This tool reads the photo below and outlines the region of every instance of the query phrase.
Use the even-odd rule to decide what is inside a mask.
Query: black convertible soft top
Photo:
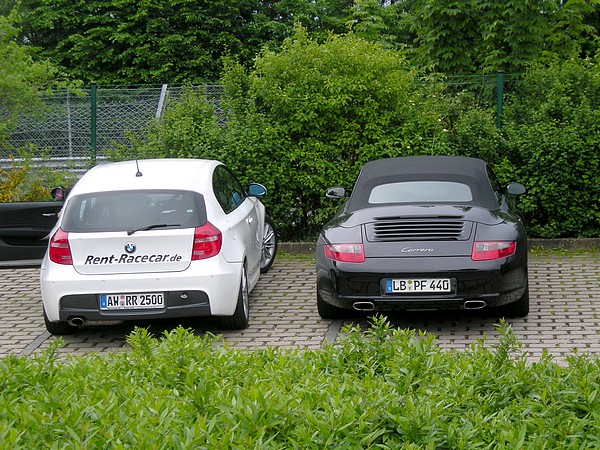
[[[366,163],[361,170],[347,205],[347,211],[353,211],[378,205],[369,204],[368,200],[373,187],[383,184],[405,181],[450,181],[464,183],[470,187],[474,198],[464,205],[483,207],[487,209],[494,210],[498,208],[498,199],[492,188],[488,175],[487,163],[480,159],[456,156],[414,156],[383,159]]]

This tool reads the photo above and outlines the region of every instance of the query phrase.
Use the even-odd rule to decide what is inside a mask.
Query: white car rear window
[[[178,228],[198,227],[206,223],[206,215],[203,197],[197,193],[189,191],[116,191],[112,192],[93,193],[74,196],[68,203],[61,226],[66,232],[87,232],[133,230],[145,227],[167,228],[171,227]]]
[[[371,204],[406,203],[426,203],[430,202],[457,203],[469,202],[473,200],[471,189],[468,185],[456,182],[444,181],[410,181],[408,182],[397,182],[379,185],[374,187],[371,191],[368,201]]]

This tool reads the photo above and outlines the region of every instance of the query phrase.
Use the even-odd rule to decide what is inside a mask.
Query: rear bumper
[[[350,309],[362,309],[374,311],[412,310],[440,309],[480,309],[484,307],[496,307],[512,303],[518,300],[525,294],[528,281],[526,261],[509,258],[501,260],[474,262],[469,258],[457,257],[455,258],[386,258],[368,259],[362,264],[323,262],[317,265],[317,287],[320,298],[324,301],[339,308]],[[384,290],[385,279],[421,279],[424,278],[449,278],[451,282],[451,293],[424,293],[386,294]]]
[[[99,296],[94,294],[66,295],[61,298],[59,304],[59,321],[67,321],[79,318],[86,321],[133,320],[159,318],[159,319],[190,317],[211,316],[211,310],[208,295],[202,291],[171,291],[165,293],[165,307],[160,309],[100,311],[99,307]]]
[[[123,274],[115,275],[80,275],[70,266],[62,266],[46,262],[40,272],[42,300],[49,321],[54,322],[80,318],[87,321],[139,320],[204,316],[228,316],[233,315],[237,303],[243,263],[228,263],[220,255],[210,259],[192,262],[186,271],[179,272]],[[154,293],[165,293],[165,307],[158,309],[145,309],[101,311],[99,298],[101,294]]]

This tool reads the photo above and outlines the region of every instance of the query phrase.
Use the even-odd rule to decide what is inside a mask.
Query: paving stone
[[[192,329],[198,335],[209,333],[220,335],[231,348],[254,349],[268,346],[290,349],[314,349],[334,340],[344,325],[358,325],[364,328],[370,326],[367,318],[341,322],[321,319],[317,314],[316,303],[314,263],[309,259],[279,258],[275,263],[270,272],[262,276],[250,297],[251,322],[247,330],[233,331],[221,329],[217,320],[208,318],[188,320],[183,322],[127,323],[85,327],[75,335],[63,337],[65,346],[58,351],[62,357],[128,350],[127,337],[137,325],[146,327],[157,337],[179,325]],[[522,345],[521,349],[531,362],[539,361],[545,350],[559,363],[565,363],[567,358],[573,351],[593,355],[600,352],[600,253],[592,253],[585,255],[530,255],[530,313],[528,317],[511,319],[507,322]],[[39,286],[39,269],[0,269],[0,356],[11,354],[30,355],[49,346],[54,339],[45,329],[42,316]],[[485,347],[491,348],[499,342],[498,318],[475,312],[438,314],[429,312],[396,314],[388,318],[393,326],[433,334],[442,349],[464,350],[485,337]]]

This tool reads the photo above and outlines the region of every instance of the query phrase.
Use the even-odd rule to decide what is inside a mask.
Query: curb
[[[600,250],[600,238],[587,238],[541,239],[534,238],[528,240],[528,249],[537,248],[548,250]],[[314,242],[284,242],[278,244],[278,250],[285,253],[294,255],[303,254],[314,254],[316,246]]]

